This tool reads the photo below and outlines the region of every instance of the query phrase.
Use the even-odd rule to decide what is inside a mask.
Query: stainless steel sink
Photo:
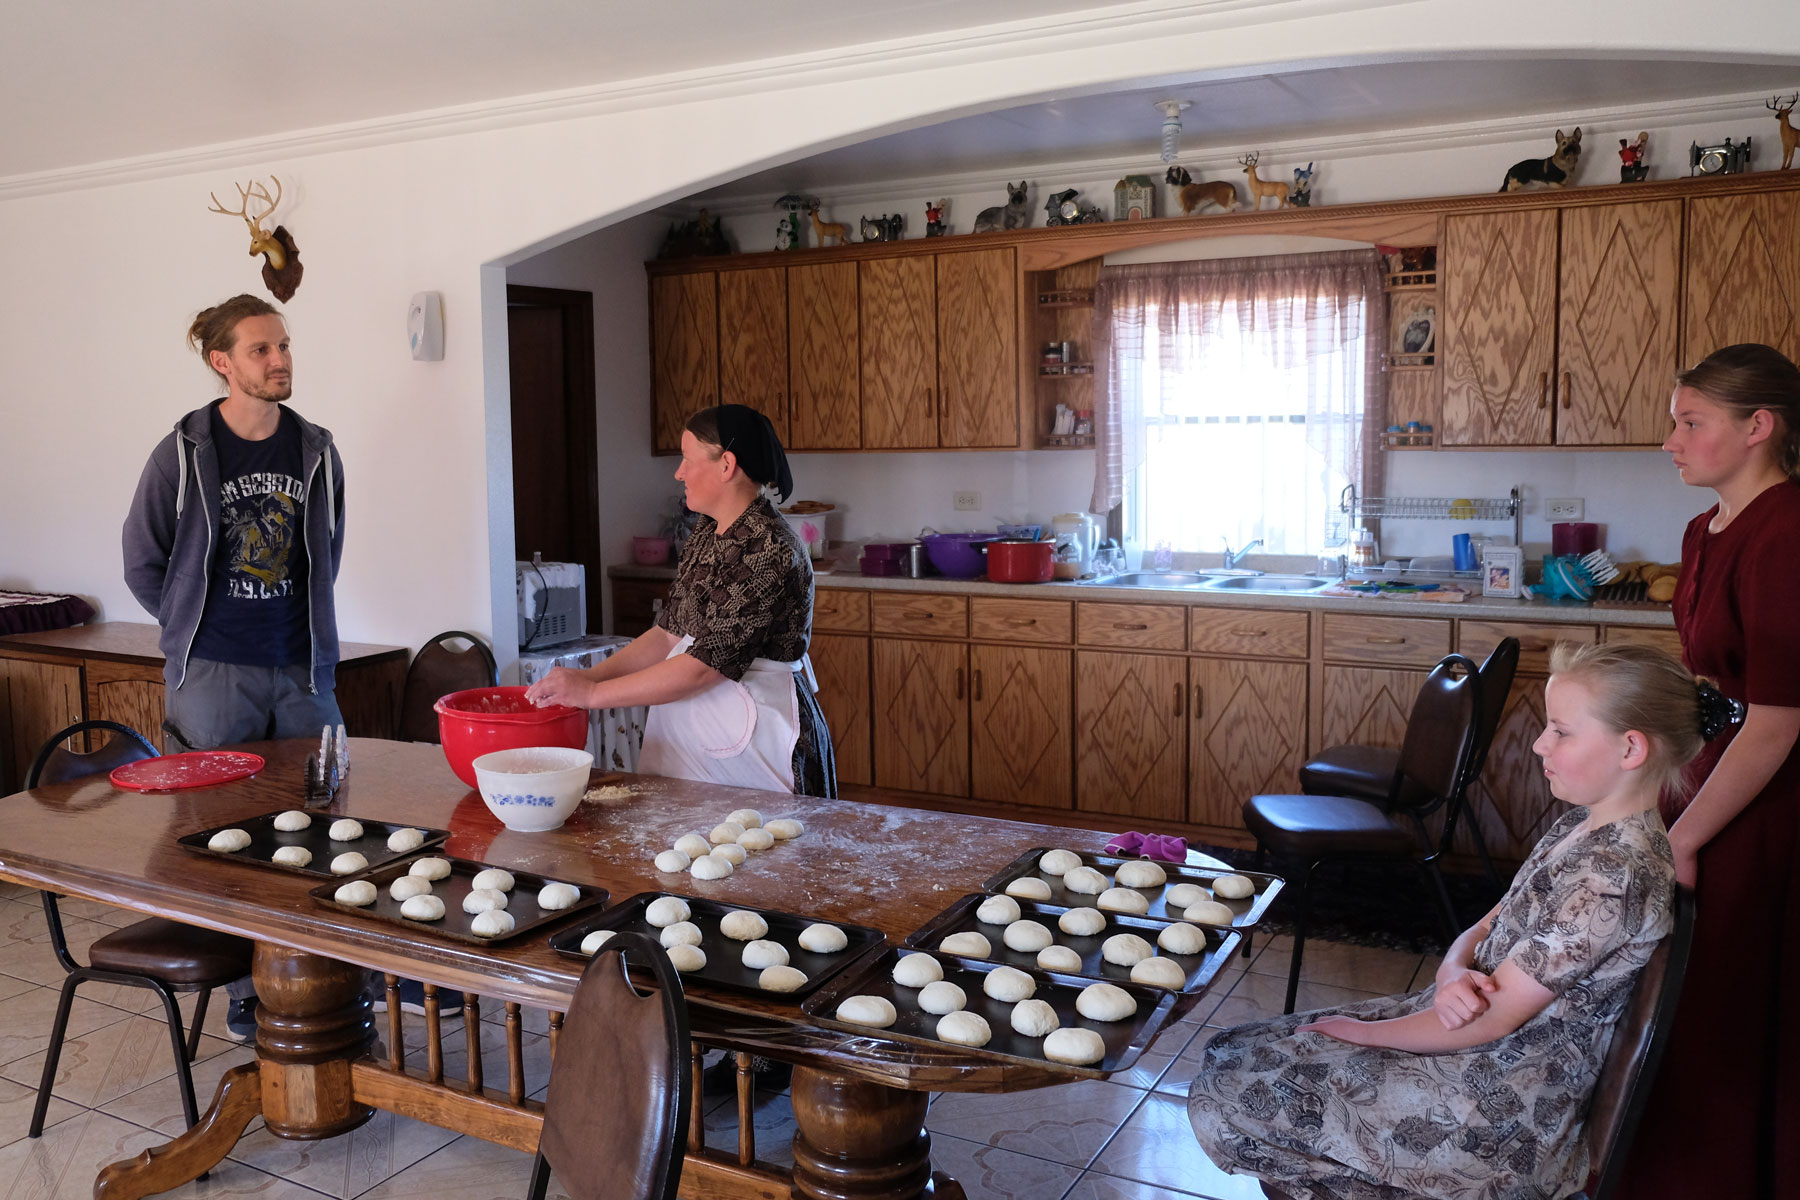
[[[1140,572],[1123,573],[1081,582],[1091,586],[1142,588],[1177,588],[1198,586],[1206,583],[1209,577],[1205,574],[1186,572]]]
[[[1201,585],[1210,590],[1277,592],[1295,592],[1310,591],[1325,587],[1334,581],[1323,577],[1286,575],[1263,575],[1248,577],[1229,577],[1212,579]]]

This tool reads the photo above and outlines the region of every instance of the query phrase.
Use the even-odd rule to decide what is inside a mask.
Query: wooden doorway
[[[507,285],[508,306],[515,550],[520,561],[540,552],[545,561],[579,562],[586,568],[587,629],[593,634],[602,630],[602,568],[599,526],[592,293],[560,289]]]

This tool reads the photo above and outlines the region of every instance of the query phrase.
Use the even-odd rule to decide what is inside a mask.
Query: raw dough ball
[[[1149,942],[1134,934],[1118,934],[1106,939],[1102,946],[1102,957],[1106,962],[1122,966],[1130,967],[1153,955],[1154,951]]]
[[[597,930],[586,935],[580,944],[580,952],[590,956],[597,953],[602,946],[614,936],[616,931],[612,930]]]
[[[1166,908],[1173,912],[1179,912],[1199,902],[1212,899],[1212,893],[1205,888],[1191,883],[1181,883],[1168,888],[1163,897]]]
[[[1017,901],[1005,896],[990,896],[978,906],[976,913],[978,921],[984,924],[1007,925],[1020,919],[1021,909]]]
[[[764,828],[749,828],[737,840],[737,845],[745,850],[758,851],[769,849],[774,845],[775,837]]]
[[[537,905],[541,910],[550,911],[566,909],[573,906],[581,896],[577,887],[561,882],[551,882],[541,889],[537,896]]]
[[[661,928],[689,919],[691,915],[690,909],[686,902],[676,897],[661,897],[651,902],[646,908],[644,919],[651,925]]]
[[[1148,912],[1148,900],[1142,893],[1126,887],[1113,887],[1101,893],[1096,902],[1099,909],[1109,911],[1115,911],[1141,915]]]
[[[1121,887],[1140,888],[1160,887],[1166,882],[1167,876],[1164,868],[1154,862],[1146,860],[1134,860],[1120,865],[1115,873],[1116,884]]]
[[[726,914],[720,922],[720,932],[728,938],[745,942],[764,937],[768,931],[767,921],[757,913],[746,910],[736,910]]]
[[[841,1022],[879,1028],[884,1028],[893,1024],[898,1014],[892,1003],[886,999],[878,996],[859,995],[848,998],[839,1005],[836,1011],[836,1018]]]
[[[366,857],[359,852],[348,852],[334,857],[330,864],[330,871],[335,875],[344,875],[353,874],[367,868],[368,864]]]
[[[691,860],[709,854],[712,844],[703,836],[697,833],[689,833],[678,839],[673,848],[687,855]]]
[[[394,830],[387,839],[387,847],[391,852],[404,853],[417,849],[424,844],[425,837],[424,832],[416,828],[407,827]]]
[[[991,1030],[986,1020],[976,1014],[959,1010],[942,1017],[937,1024],[936,1034],[939,1039],[946,1042],[974,1047],[985,1045],[992,1038]]]
[[[435,921],[443,918],[446,910],[442,900],[434,895],[424,894],[412,897],[404,902],[401,909],[401,916],[416,921]]]
[[[1068,872],[1082,866],[1082,861],[1078,855],[1065,849],[1052,849],[1041,856],[1038,865],[1038,870],[1044,874],[1053,875],[1064,875]]]
[[[1066,891],[1078,894],[1097,895],[1108,889],[1109,883],[1105,875],[1092,867],[1076,867],[1063,875],[1063,886]]]
[[[1079,1014],[1092,1020],[1103,1021],[1116,1021],[1128,1019],[1137,1012],[1136,998],[1123,989],[1109,983],[1095,983],[1084,988],[1077,997],[1076,1006]]]
[[[785,946],[778,942],[767,940],[752,940],[745,945],[742,952],[742,963],[746,968],[758,970],[773,966],[787,964],[790,960],[789,953]]]
[[[1082,956],[1068,947],[1052,945],[1043,949],[1037,956],[1037,966],[1042,969],[1065,972],[1075,972],[1080,970],[1083,964]]]
[[[1015,1031],[1026,1037],[1044,1037],[1059,1027],[1060,1021],[1051,1005],[1044,1000],[1026,999],[1016,1005],[1010,1015],[1010,1023]]]
[[[1006,894],[1021,899],[1037,901],[1048,901],[1052,894],[1049,884],[1045,881],[1035,877],[1026,876],[1016,879],[1008,884],[1005,890]]]
[[[705,953],[699,946],[683,944],[668,949],[669,962],[680,972],[691,972],[703,969],[707,961]]]
[[[748,858],[745,848],[735,843],[727,843],[715,847],[711,852],[711,856],[727,861],[734,866],[741,865]]]
[[[1182,914],[1186,920],[1217,926],[1230,926],[1236,916],[1229,907],[1216,901],[1199,901],[1188,908]]]
[[[349,818],[342,818],[333,822],[328,829],[328,838],[333,841],[353,841],[364,837],[364,829],[360,822]]]
[[[510,892],[514,887],[516,882],[512,874],[504,869],[488,868],[477,873],[472,879],[471,886],[478,889],[490,889],[505,893]]]
[[[1077,907],[1068,910],[1061,914],[1058,920],[1059,929],[1066,934],[1085,937],[1094,936],[1106,928],[1107,921],[1104,915],[1097,909],[1085,907]]]
[[[659,853],[654,860],[655,869],[660,872],[669,873],[679,873],[687,870],[691,863],[690,856],[683,851],[671,849]]]
[[[737,822],[728,820],[714,827],[709,836],[709,841],[715,845],[734,843],[739,836],[745,831],[745,827]]]
[[[1157,946],[1163,950],[1173,954],[1186,955],[1195,955],[1204,953],[1208,942],[1203,931],[1194,925],[1181,922],[1167,926],[1157,937]]]
[[[843,951],[848,945],[848,937],[839,927],[821,922],[809,926],[801,932],[797,940],[801,948],[814,953],[831,954]]]
[[[689,871],[691,876],[697,880],[710,881],[726,878],[733,873],[734,866],[728,859],[712,854],[706,854],[694,859]]]
[[[776,965],[764,969],[759,975],[758,986],[763,990],[782,993],[790,993],[796,991],[809,980],[805,973],[789,965]]]
[[[273,821],[274,829],[281,832],[297,832],[307,829],[311,823],[311,816],[306,812],[299,810],[287,810],[277,815]]]
[[[947,936],[939,945],[939,950],[943,953],[975,958],[988,958],[992,950],[991,944],[986,937],[976,932],[968,931]]]
[[[739,824],[745,831],[763,826],[763,818],[758,810],[747,808],[735,810],[728,815],[727,822]]]
[[[936,959],[926,953],[906,953],[896,964],[891,975],[896,983],[904,987],[919,988],[943,978],[943,969]]]
[[[360,880],[341,885],[334,893],[334,898],[338,903],[360,907],[373,904],[377,898],[377,889],[373,883],[365,880]]]
[[[432,890],[430,881],[409,874],[395,879],[389,886],[390,898],[402,902],[418,896],[431,894]]]
[[[967,1001],[965,991],[955,983],[939,980],[927,984],[920,990],[917,1003],[920,1009],[927,1013],[940,1016],[965,1009]]]
[[[443,879],[451,875],[452,867],[448,861],[439,857],[427,857],[416,860],[409,869],[409,874],[431,881]]]
[[[1036,984],[1032,977],[1023,971],[1007,966],[1002,966],[986,974],[983,981],[983,991],[991,998],[1006,1003],[1014,1003],[1028,999],[1035,993]]]
[[[491,938],[502,936],[512,932],[515,926],[515,920],[512,914],[502,909],[493,909],[476,914],[469,927],[475,936]]]
[[[1248,899],[1255,894],[1254,883],[1246,877],[1234,874],[1221,876],[1214,880],[1212,890],[1217,897],[1230,900]]]
[[[219,831],[209,839],[208,848],[212,850],[230,853],[240,851],[249,846],[252,838],[244,829],[233,828]]]
[[[474,914],[496,910],[504,910],[507,905],[507,896],[497,889],[477,887],[471,890],[463,899],[462,908],[465,913]]]
[[[667,949],[679,945],[700,945],[703,939],[700,927],[689,921],[679,921],[663,928],[660,935],[661,944]]]
[[[1153,957],[1142,960],[1132,967],[1130,977],[1133,982],[1179,991],[1186,983],[1186,972],[1170,958]]]
[[[804,831],[803,823],[797,819],[787,818],[780,818],[767,822],[764,827],[778,840],[786,841],[799,837]]]
[[[1062,1028],[1052,1032],[1045,1038],[1044,1047],[1045,1056],[1048,1060],[1073,1065],[1087,1065],[1102,1060],[1105,1055],[1105,1040],[1095,1031],[1081,1028]]]
[[[302,867],[307,866],[312,860],[312,852],[304,847],[292,846],[278,848],[272,855],[273,862],[291,866]]]
[[[1048,928],[1034,920],[1017,920],[1006,926],[1003,936],[1004,944],[1010,949],[1021,952],[1035,953],[1049,946],[1055,940]]]

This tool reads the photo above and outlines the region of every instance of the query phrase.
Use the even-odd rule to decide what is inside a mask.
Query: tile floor
[[[1200,1151],[1186,1122],[1184,1095],[1210,1031],[1281,1011],[1289,942],[1279,937],[1260,944],[1252,960],[1238,959],[1185,1021],[1167,1029],[1133,1067],[1110,1078],[1009,1095],[944,1094],[935,1097],[928,1116],[935,1165],[957,1177],[973,1200],[1145,1200],[1158,1197],[1257,1200],[1264,1195],[1254,1181],[1221,1173]],[[183,1127],[167,1033],[154,998],[148,991],[88,984],[78,994],[43,1137],[25,1138],[62,971],[53,959],[37,894],[0,882],[0,1083],[0,1200],[87,1200],[99,1167],[168,1140]],[[165,1194],[180,1199],[251,1196],[277,1200],[404,1200],[494,1200],[525,1195],[530,1156],[384,1113],[354,1133],[322,1143],[283,1142],[256,1123],[209,1179]],[[1298,1006],[1310,1008],[1423,986],[1438,965],[1435,957],[1320,942],[1308,946]],[[202,1109],[222,1073],[252,1056],[225,1036],[223,997],[210,1009],[194,1075]],[[759,1102],[756,1118],[758,1153],[771,1162],[791,1163],[792,1109],[785,1094]],[[77,955],[109,926],[130,923],[132,915],[90,901],[64,903],[66,933]],[[540,1013],[526,1024],[526,1057],[531,1086],[541,1088],[548,1072],[548,1049]],[[708,1144],[735,1146],[736,1102],[726,1098],[707,1112]],[[446,1023],[446,1051],[459,1044],[461,1018]],[[498,1003],[483,1006],[484,1023],[502,1014]],[[499,1046],[497,1027],[482,1038]]]

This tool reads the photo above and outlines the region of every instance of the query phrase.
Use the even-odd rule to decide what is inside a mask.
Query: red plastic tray
[[[265,767],[265,759],[254,753],[231,751],[200,751],[161,756],[130,763],[114,769],[109,775],[115,787],[144,792],[175,791],[224,784],[256,775]]]

